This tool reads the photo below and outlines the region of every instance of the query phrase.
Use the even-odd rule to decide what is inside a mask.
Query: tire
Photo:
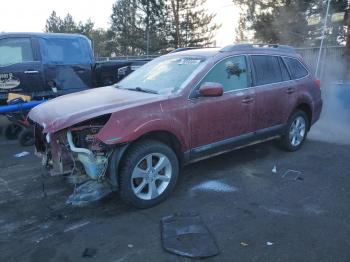
[[[12,124],[7,125],[4,130],[4,134],[5,138],[9,140],[13,140],[17,139],[19,135],[23,128],[19,125],[15,123],[10,123]]]
[[[19,143],[22,146],[30,146],[34,145],[35,141],[34,137],[34,133],[33,130],[29,129],[24,129],[19,135],[18,137]]]
[[[293,152],[301,148],[307,136],[308,131],[309,129],[309,125],[310,125],[308,117],[304,111],[298,110],[297,109],[291,116],[288,121],[285,133],[282,137],[281,140],[281,144],[284,150],[291,152]]]
[[[155,140],[145,140],[136,143],[128,150],[122,160],[119,178],[120,190],[120,196],[124,202],[138,208],[149,208],[158,204],[167,198],[175,188],[179,173],[179,162],[175,153],[171,148],[164,144]],[[162,166],[157,167],[158,163]]]

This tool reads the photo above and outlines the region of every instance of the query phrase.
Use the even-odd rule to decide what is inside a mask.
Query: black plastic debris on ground
[[[65,202],[74,206],[84,206],[96,201],[97,201],[105,197],[113,192],[111,187],[109,184],[105,183],[101,183],[97,181],[91,180],[90,180],[86,182],[77,187],[74,193],[69,196],[67,201]]]
[[[96,255],[97,251],[97,249],[91,248],[85,248],[84,253],[83,251],[82,257],[92,257]]]
[[[218,247],[213,237],[201,219],[199,215],[195,214],[190,214],[176,214],[162,218],[161,222],[162,230],[162,244],[164,249],[169,252],[179,255],[192,258],[204,258],[214,256],[219,253]]]

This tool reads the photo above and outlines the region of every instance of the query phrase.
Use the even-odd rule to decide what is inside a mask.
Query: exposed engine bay
[[[108,192],[109,193],[115,190],[115,183],[111,182],[107,173],[108,166],[110,157],[114,149],[95,138],[102,126],[108,120],[109,116],[104,116],[96,119],[89,120],[53,134],[43,134],[40,126],[36,125],[35,129],[36,143],[36,151],[37,155],[42,157],[42,164],[48,170],[52,176],[59,175],[63,175],[67,177],[68,181],[78,187],[75,189],[74,194],[69,197],[69,202],[73,204],[80,205],[84,202],[90,202],[101,198]],[[87,194],[93,194],[92,201]],[[102,196],[100,191],[105,192]],[[79,193],[83,193],[83,198]]]

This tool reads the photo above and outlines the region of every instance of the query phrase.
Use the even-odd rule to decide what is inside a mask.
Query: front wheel
[[[309,129],[309,123],[308,118],[305,112],[298,110],[291,116],[289,120],[287,125],[286,132],[282,138],[281,139],[282,145],[285,150],[290,151],[292,152],[297,150],[301,147],[305,140],[307,136],[307,133]]]
[[[18,137],[19,144],[22,146],[31,146],[35,144],[34,133],[34,132],[31,128],[27,128],[20,132],[19,136]]]
[[[174,189],[177,182],[179,171],[179,163],[176,155],[170,147],[164,144],[154,140],[146,140],[144,141],[138,142],[130,148],[123,160],[120,173],[120,195],[123,201],[138,208],[148,208],[158,204],[167,198]]]

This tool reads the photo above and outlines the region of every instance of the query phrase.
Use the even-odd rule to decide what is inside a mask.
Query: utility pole
[[[326,31],[327,27],[328,18],[330,5],[331,0],[328,0],[326,14],[323,28],[322,32],[322,36],[321,41],[319,52],[317,62],[315,75],[317,76],[315,77],[321,77],[318,74],[320,61],[321,59],[323,45]]]

